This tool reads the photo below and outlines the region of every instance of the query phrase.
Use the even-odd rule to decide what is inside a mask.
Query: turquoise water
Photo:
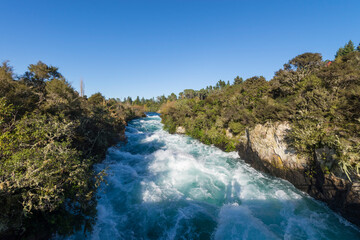
[[[127,144],[109,149],[106,160],[97,166],[98,170],[108,168],[107,184],[99,191],[98,218],[93,232],[85,237],[80,233],[73,235],[69,239],[219,239],[360,239],[360,233],[358,229],[330,210],[323,204],[310,198],[296,189],[286,181],[268,176],[253,169],[238,158],[237,153],[226,153],[214,147],[205,145],[189,137],[180,135],[171,135],[164,131],[158,115],[150,113],[147,118],[134,120],[128,126],[126,132],[128,140]]]

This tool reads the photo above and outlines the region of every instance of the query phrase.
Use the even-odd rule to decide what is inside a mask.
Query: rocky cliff
[[[314,155],[314,160],[310,161],[304,157],[297,154],[295,150],[289,146],[286,136],[291,127],[288,123],[268,123],[264,125],[257,124],[253,130],[247,130],[241,138],[237,149],[240,157],[256,169],[280,178],[286,179],[299,189],[307,193],[311,196],[328,204],[330,208],[338,212],[351,222],[360,226],[360,182],[356,179],[350,182],[342,172],[334,166],[334,161],[332,157],[333,151],[327,148],[317,149]],[[324,169],[332,169],[331,173]]]

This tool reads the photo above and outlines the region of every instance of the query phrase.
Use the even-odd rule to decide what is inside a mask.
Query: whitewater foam
[[[286,181],[269,176],[255,170],[238,158],[237,152],[225,153],[213,146],[207,146],[189,137],[181,135],[171,135],[164,131],[158,115],[152,114],[145,118],[132,121],[126,129],[127,143],[110,149],[104,162],[95,168],[99,171],[106,168],[108,173],[107,184],[103,184],[99,196],[97,221],[94,230],[88,238],[95,239],[236,239],[359,239],[360,234],[357,228],[330,210],[325,205],[310,198],[296,189]],[[69,239],[86,239],[81,232],[72,235]]]

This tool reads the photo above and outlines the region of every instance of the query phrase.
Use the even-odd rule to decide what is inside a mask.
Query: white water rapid
[[[253,169],[242,161],[235,152],[226,153],[215,147],[205,145],[189,137],[181,135],[172,135],[163,130],[159,115],[150,114],[145,118],[133,120],[126,129],[127,143],[109,149],[106,160],[97,166],[98,170],[106,168],[108,173],[107,182],[99,191],[98,216],[94,231],[85,237],[80,231],[68,239],[89,239],[98,240],[127,239],[214,239],[218,240],[237,239],[360,239],[360,233],[358,229],[330,210],[322,203],[314,200],[296,189],[286,181],[266,175]]]

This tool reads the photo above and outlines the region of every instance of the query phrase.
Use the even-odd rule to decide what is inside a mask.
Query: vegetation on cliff
[[[310,162],[315,160],[316,149],[329,149],[330,156],[321,156],[325,159],[331,159],[322,166],[324,173],[335,172],[341,173],[351,181],[359,176],[360,160],[360,48],[356,49],[351,41],[338,50],[334,61],[323,61],[320,53],[304,53],[292,59],[281,68],[269,82],[263,77],[254,76],[244,81],[241,77],[236,77],[231,85],[220,80],[215,87],[210,86],[199,91],[191,90],[185,90],[177,101],[169,101],[161,107],[163,127],[173,134],[179,126],[185,127],[187,134],[198,139],[207,144],[214,144],[228,151],[235,150],[237,143],[247,128],[251,128],[258,124],[263,124],[267,122],[285,121],[290,123],[292,127],[288,135],[289,142],[301,154],[305,155]]]
[[[96,188],[104,173],[95,173],[92,166],[103,158],[108,147],[122,139],[126,121],[142,115],[141,108],[133,108],[114,99],[105,99],[99,92],[88,98],[81,96],[70,85],[59,72],[57,68],[40,62],[30,65],[27,72],[20,76],[15,76],[11,67],[5,61],[0,68],[0,221],[0,238],[7,238],[36,239],[47,238],[54,232],[66,235],[84,226],[84,231],[91,229],[96,213],[96,200],[95,196]]]

